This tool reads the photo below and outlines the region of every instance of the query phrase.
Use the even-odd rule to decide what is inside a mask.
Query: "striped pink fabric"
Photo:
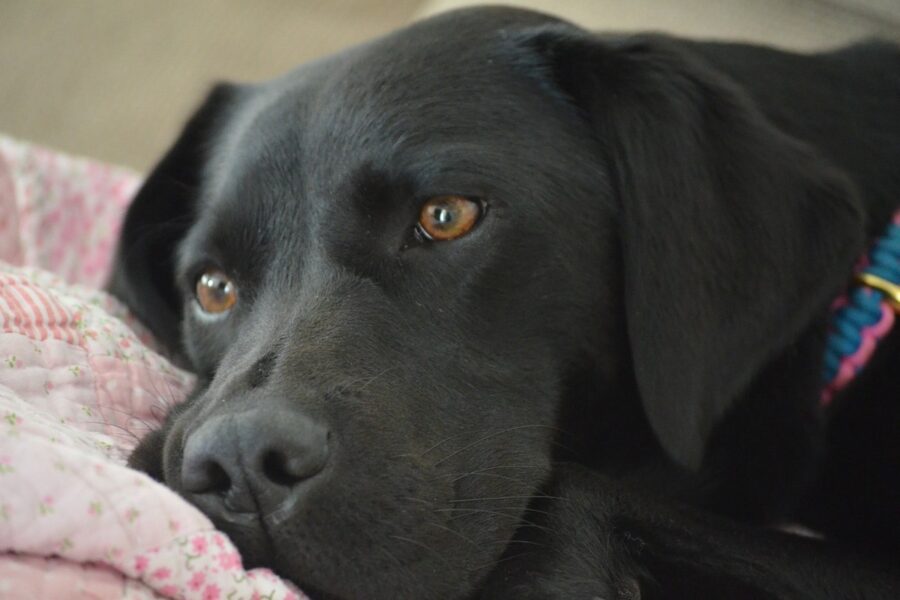
[[[0,314],[3,318],[3,332],[8,333],[18,333],[42,341],[51,338],[73,344],[78,344],[77,330],[71,327],[74,317],[55,299],[24,277],[17,275],[1,275],[0,280]]]

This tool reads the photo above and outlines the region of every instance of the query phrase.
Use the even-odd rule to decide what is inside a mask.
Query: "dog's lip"
[[[217,510],[213,503],[219,503],[223,502],[221,497],[217,492],[202,493],[200,494],[181,491],[181,493],[193,504],[205,514],[216,514],[216,518],[237,526],[246,527],[259,526],[260,516],[257,511],[247,511]]]
[[[220,518],[234,525],[244,527],[255,527],[259,525],[259,515],[254,512],[235,512],[227,511],[220,516]]]
[[[261,520],[271,527],[276,527],[282,524],[289,519],[305,491],[300,489],[305,486],[301,483],[294,488],[284,502],[276,509],[266,514],[260,516]]]

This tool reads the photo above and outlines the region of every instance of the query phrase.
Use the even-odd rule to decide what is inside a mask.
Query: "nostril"
[[[216,461],[207,459],[185,463],[182,474],[182,485],[185,491],[197,494],[210,493],[226,494],[232,486],[232,481],[225,469]]]
[[[323,469],[327,456],[327,445],[323,443],[312,447],[299,446],[292,448],[279,448],[269,449],[263,452],[259,466],[261,473],[266,480],[279,486],[290,487],[314,476]]]
[[[292,473],[289,467],[289,462],[286,456],[278,451],[269,451],[264,454],[262,465],[263,475],[270,481],[282,486],[290,487],[303,478]]]
[[[224,494],[231,488],[232,482],[230,477],[223,467],[216,462],[210,461],[207,465],[208,488],[208,492]]]
[[[223,494],[230,493],[233,487],[239,487],[240,472],[235,466],[239,464],[237,448],[232,442],[234,438],[234,418],[230,415],[215,416],[201,424],[195,431],[186,435],[181,466],[181,486],[184,491],[195,494],[205,494],[212,493]]]
[[[329,431],[302,414],[273,411],[252,410],[242,413],[221,415],[210,418],[186,436],[181,465],[181,489],[201,504],[202,509],[214,515],[252,513],[277,506],[301,487],[301,483],[314,477],[324,469],[329,457]]]

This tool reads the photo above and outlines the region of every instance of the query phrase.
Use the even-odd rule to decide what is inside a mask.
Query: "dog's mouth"
[[[489,509],[477,509],[451,502],[433,508],[421,498],[400,499],[396,497],[367,502],[358,496],[344,495],[343,503],[332,496],[331,501],[299,498],[293,503],[267,514],[247,512],[224,514],[195,497],[188,498],[211,518],[216,527],[227,534],[240,551],[247,569],[264,567],[291,581],[313,599],[350,598],[354,597],[385,598],[428,597],[437,589],[439,597],[453,597],[469,588],[467,572],[474,562],[464,557],[472,552],[471,543],[458,544],[470,535],[456,528],[460,513],[471,515]],[[485,571],[496,557],[486,556],[476,560]],[[448,581],[435,581],[435,569],[443,571]],[[428,514],[432,511],[446,518],[437,519]],[[392,508],[376,509],[377,504]]]
[[[534,489],[481,489],[484,480],[507,482],[519,479],[534,480],[534,465],[511,468],[474,467],[465,472],[444,462],[435,467],[439,460],[469,445],[464,443],[428,462],[386,455],[374,450],[352,450],[349,457],[340,455],[312,480],[288,495],[283,503],[266,508],[266,501],[255,498],[253,510],[239,510],[215,493],[196,494],[185,490],[182,484],[183,426],[177,420],[168,431],[165,444],[153,444],[157,451],[153,461],[164,474],[164,482],[196,506],[239,548],[245,569],[266,567],[295,584],[314,599],[352,598],[465,597],[491,569],[514,534]],[[135,466],[146,469],[147,457]],[[146,455],[139,446],[133,456]]]

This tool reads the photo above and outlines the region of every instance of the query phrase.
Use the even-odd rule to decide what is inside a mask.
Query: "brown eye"
[[[237,289],[233,282],[222,272],[217,270],[211,270],[203,273],[197,281],[195,292],[198,303],[204,312],[211,314],[220,314],[230,310],[237,302]]]
[[[445,241],[457,239],[470,231],[477,222],[481,214],[481,205],[476,201],[461,196],[447,195],[435,197],[429,200],[422,206],[419,217],[418,226],[421,233],[430,240]]]

